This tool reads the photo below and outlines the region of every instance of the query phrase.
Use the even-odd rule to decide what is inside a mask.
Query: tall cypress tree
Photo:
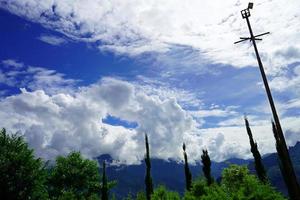
[[[248,119],[245,116],[245,123],[247,131],[249,138],[251,149],[251,151],[253,155],[255,163],[255,168],[258,178],[263,182],[267,182],[267,177],[265,169],[261,159],[261,156],[257,146],[257,144],[258,143],[254,142],[252,132],[249,125]]]
[[[208,151],[203,149],[202,151],[203,153],[201,156],[203,167],[202,168],[204,175],[207,181],[207,185],[211,185],[213,181],[213,179],[211,175],[211,162],[210,158],[208,154]]]
[[[185,172],[186,186],[186,190],[189,191],[190,191],[192,182],[192,175],[189,168],[187,156],[185,149],[186,151],[186,146],[184,142],[183,144],[183,152],[184,156],[185,168],[184,166]]]
[[[297,181],[295,181],[295,172],[294,174],[292,163],[289,156],[285,143],[279,133],[277,129],[276,125],[273,120],[272,122],[272,126],[273,132],[276,142],[276,149],[278,154],[279,162],[280,169],[286,185],[288,190],[289,195],[291,199],[292,200],[300,200],[300,194],[299,185]]]
[[[101,196],[101,200],[108,200],[108,187],[106,173],[106,165],[104,160],[103,162],[103,168],[102,181]]]
[[[149,148],[148,137],[146,133],[145,135],[145,139],[146,153],[145,157],[146,171],[145,181],[146,189],[146,196],[147,200],[151,200],[151,196],[153,193],[153,186],[151,174],[151,166],[150,155]]]

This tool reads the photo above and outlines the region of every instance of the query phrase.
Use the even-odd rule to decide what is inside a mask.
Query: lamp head
[[[253,9],[253,5],[255,5],[251,2],[249,2],[248,7],[248,9]]]

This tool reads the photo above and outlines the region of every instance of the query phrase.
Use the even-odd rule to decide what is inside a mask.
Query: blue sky
[[[1,45],[0,54],[0,118],[4,127],[13,132],[20,131],[41,158],[50,159],[77,149],[90,158],[107,152],[122,162],[137,163],[143,156],[143,134],[148,132],[154,157],[181,160],[181,144],[185,141],[192,161],[200,158],[201,148],[208,148],[213,159],[219,161],[232,157],[249,158],[250,154],[243,116],[247,114],[254,131],[254,135],[263,154],[276,151],[270,125],[271,115],[251,44],[232,45],[241,36],[247,36],[247,27],[240,15],[239,11],[247,6],[247,1],[230,1],[219,4],[215,1],[204,1],[197,12],[197,0],[186,3],[179,2],[180,6],[168,1],[161,5],[155,1],[151,3],[142,2],[88,1],[83,6],[82,2],[54,1],[41,2],[33,0],[13,1],[0,0],[0,41]],[[256,1],[251,19],[257,33],[271,31],[271,34],[258,43],[285,132],[289,132],[287,138],[288,144],[292,145],[300,139],[300,87],[300,64],[299,17],[297,11],[300,6],[299,2],[293,1],[283,9],[279,0],[268,1]],[[282,16],[279,20],[273,21],[271,13],[276,16]],[[287,38],[279,43],[278,38]]]

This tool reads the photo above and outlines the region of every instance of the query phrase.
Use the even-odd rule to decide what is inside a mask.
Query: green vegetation
[[[180,200],[180,197],[178,193],[177,192],[169,191],[163,186],[159,186],[159,187],[155,189],[153,194],[151,200]]]
[[[184,197],[185,200],[194,200],[198,199],[205,200],[281,200],[285,199],[280,193],[276,192],[274,188],[267,184],[264,184],[258,179],[254,175],[250,175],[248,170],[246,166],[241,166],[233,165],[228,168],[223,170],[222,179],[221,184],[213,183],[209,186],[203,179],[201,179],[194,181],[192,187],[191,191],[187,192]]]
[[[98,165],[96,161],[83,158],[79,152],[72,152],[65,157],[58,156],[54,165],[46,167],[42,160],[34,158],[34,153],[20,135],[14,134],[9,134],[3,129],[0,133],[0,193],[1,199],[9,199],[16,200],[20,199],[65,200],[73,200],[116,199],[115,194],[109,194],[109,190],[116,184],[107,180],[105,162],[103,162],[102,173],[102,184]],[[164,186],[153,187],[150,171],[151,167],[148,138],[146,134],[145,138],[146,150],[145,163],[146,161],[146,176],[145,181],[146,187],[145,191],[134,194],[129,194],[124,200],[129,200],[133,199],[140,200],[210,200],[284,200],[285,198],[271,186],[268,182],[264,183],[255,176],[250,174],[246,166],[233,165],[223,170],[221,182],[213,181],[210,172],[211,162],[207,150],[203,150],[202,160],[203,164],[204,178],[198,178],[193,181],[190,175],[190,188],[181,197],[176,191],[170,191]],[[183,148],[185,161],[187,164],[187,158],[184,144]],[[187,173],[188,165],[185,165],[184,171]]]
[[[262,162],[260,153],[258,149],[257,144],[258,143],[254,142],[252,132],[250,128],[250,126],[247,118],[245,116],[245,122],[247,133],[248,134],[251,148],[251,151],[253,155],[255,164],[255,168],[258,178],[263,182],[268,182],[266,172]]]
[[[151,174],[151,169],[150,152],[149,147],[148,138],[147,134],[145,134],[145,138],[146,154],[145,156],[146,170],[145,182],[146,188],[146,194],[147,200],[150,200],[153,193],[153,186]]]
[[[16,134],[11,135],[7,134],[6,130],[2,129],[0,133],[0,195],[1,199],[31,199],[35,200],[42,199],[47,199],[46,180],[46,171],[44,170],[43,163],[40,159],[35,159],[33,150],[29,149],[27,144],[20,135]]]
[[[99,196],[100,186],[100,176],[98,170],[97,162],[82,158],[80,152],[72,152],[66,157],[61,156],[57,157],[55,166],[50,169],[49,180],[49,194],[51,198],[56,199],[65,198],[72,195],[75,199],[94,199]]]
[[[202,150],[203,154],[201,155],[201,159],[203,166],[202,168],[203,170],[204,175],[207,181],[207,184],[210,185],[213,183],[213,179],[211,175],[211,163],[210,158],[208,154],[208,151],[206,150]]]
[[[183,145],[183,151],[184,157],[185,167],[184,165],[185,171],[186,186],[186,190],[189,191],[191,189],[192,179],[192,175],[190,171],[188,162],[187,155],[185,149],[186,151],[186,146],[184,142]]]
[[[102,183],[101,196],[101,200],[108,200],[108,187],[106,173],[106,165],[104,160],[103,165],[103,169],[102,167],[103,172],[102,177]]]

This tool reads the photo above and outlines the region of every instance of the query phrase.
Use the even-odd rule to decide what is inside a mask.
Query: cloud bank
[[[8,78],[13,74],[21,74],[27,77],[32,88],[22,88],[20,93],[0,98],[0,116],[1,126],[12,132],[20,131],[38,156],[50,161],[58,155],[63,155],[75,150],[80,151],[86,156],[92,158],[105,153],[111,154],[114,159],[127,164],[139,163],[144,157],[144,133],[149,135],[152,156],[157,158],[181,160],[182,156],[181,146],[184,141],[187,145],[187,151],[191,162],[199,160],[202,148],[208,148],[212,160],[219,161],[233,157],[247,158],[251,156],[245,128],[243,124],[243,115],[238,112],[237,107],[231,106],[225,108],[215,105],[205,108],[201,101],[188,92],[170,88],[168,86],[150,82],[146,79],[141,77],[136,81],[129,81],[108,77],[103,78],[97,83],[82,87],[74,86],[77,81],[70,79],[65,79],[63,74],[45,68],[30,66],[11,59],[1,62],[6,70],[2,72],[3,76],[20,86],[17,79]],[[249,116],[255,136],[262,153],[268,153],[276,151],[271,130],[270,122],[255,116]],[[287,138],[288,144],[293,145],[299,140],[299,119],[295,117],[283,117],[283,123]],[[137,123],[136,127],[128,127],[121,124],[114,125],[105,120],[109,115],[124,121]],[[225,120],[213,128],[205,128],[206,118],[220,118]],[[297,100],[289,102],[289,109],[300,108]],[[199,110],[189,110],[187,105],[197,105]],[[65,86],[65,80],[72,85],[67,90]],[[40,84],[39,79],[55,81],[41,81],[47,85]]]
[[[130,56],[140,55],[146,52],[155,52],[161,54],[172,54],[174,48],[181,47],[192,49],[194,53],[186,55],[188,59],[180,58],[189,62],[194,61],[200,63],[212,63],[227,64],[237,67],[256,65],[252,48],[247,42],[241,45],[233,45],[233,42],[248,35],[246,24],[240,15],[240,10],[246,8],[248,1],[235,0],[225,1],[217,1],[205,0],[201,1],[193,0],[184,1],[178,0],[166,0],[162,2],[157,0],[145,1],[135,0],[131,1],[113,0],[78,0],[74,1],[60,0],[16,0],[12,1],[0,0],[0,7],[13,13],[39,23],[48,28],[58,31],[75,40],[96,43],[100,50],[108,50],[120,54],[126,54]],[[271,32],[259,46],[265,66],[270,73],[275,74],[293,62],[299,60],[300,44],[299,30],[300,24],[299,14],[300,2],[296,0],[291,0],[287,3],[279,0],[255,0],[251,20],[256,34],[268,31]],[[163,59],[164,55],[159,57]]]

